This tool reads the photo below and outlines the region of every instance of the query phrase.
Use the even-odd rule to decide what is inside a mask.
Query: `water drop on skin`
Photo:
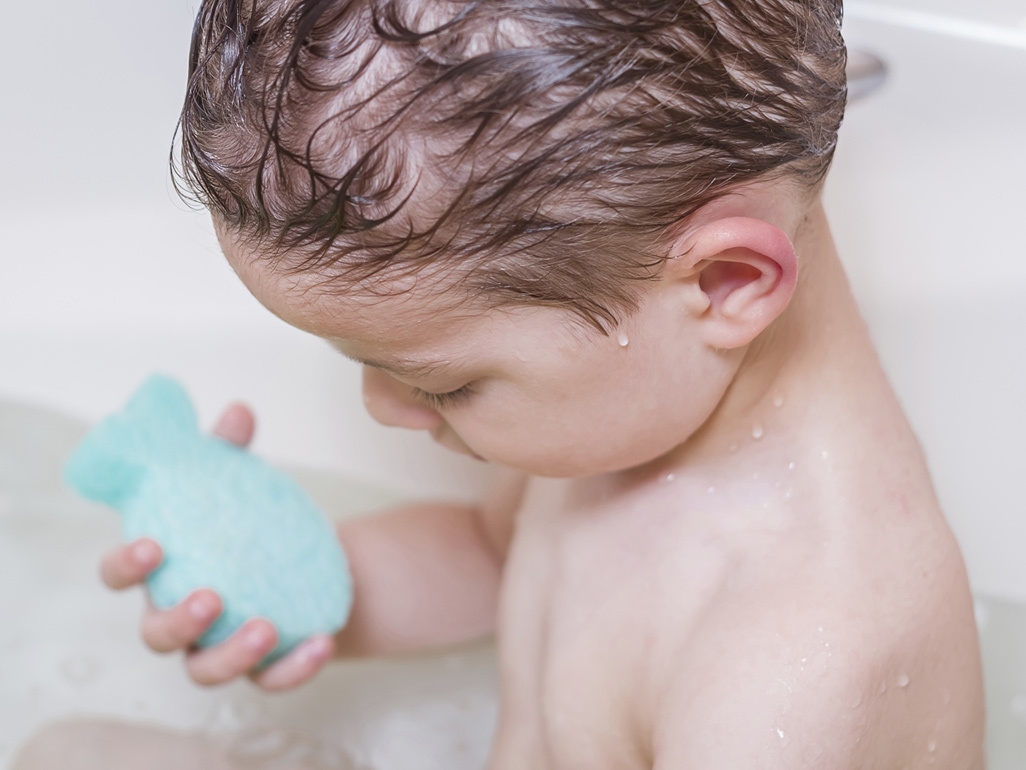
[[[618,343],[620,347],[627,347],[629,343],[629,339],[626,333],[621,332],[618,337]]]
[[[796,467],[796,463],[794,462],[790,462],[788,466],[788,471],[793,471]]]
[[[785,402],[785,397],[781,394],[777,394],[773,400],[773,405],[775,408],[779,408],[783,406]]]
[[[827,450],[823,450],[821,454],[822,459],[825,460],[829,458],[829,454]]]
[[[898,677],[896,681],[897,685],[902,688],[908,686],[909,682],[909,678],[907,674],[902,673]]]
[[[927,747],[928,751],[932,753],[936,750],[937,746],[937,741],[935,738],[931,738],[927,743]]]
[[[753,439],[758,440],[762,438],[764,434],[764,428],[759,424],[755,424],[752,429],[752,435]]]
[[[707,493],[710,494],[714,494],[715,492],[715,487],[710,486],[709,488],[708,486]]]
[[[665,483],[672,483],[675,479],[675,475],[671,473],[665,475],[662,480]]]

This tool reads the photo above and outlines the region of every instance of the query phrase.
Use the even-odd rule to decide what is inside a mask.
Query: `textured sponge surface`
[[[198,587],[212,588],[223,598],[223,614],[198,642],[202,647],[223,641],[250,617],[265,617],[276,625],[280,641],[267,660],[276,659],[313,633],[333,633],[344,625],[352,604],[352,586],[347,565],[333,528],[302,489],[292,479],[251,453],[199,431],[194,410],[183,388],[168,377],[154,375],[139,389],[122,412],[101,422],[80,444],[64,469],[66,481],[84,496],[120,510],[126,539],[149,536],[161,544],[166,558],[146,581],[153,601],[161,609],[173,606]]]

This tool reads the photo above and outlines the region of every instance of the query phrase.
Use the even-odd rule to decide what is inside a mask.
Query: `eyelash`
[[[471,393],[470,385],[468,384],[456,390],[444,393],[432,393],[418,389],[414,389],[415,395],[426,405],[431,408],[438,410],[443,410],[453,408],[462,404],[470,397]]]

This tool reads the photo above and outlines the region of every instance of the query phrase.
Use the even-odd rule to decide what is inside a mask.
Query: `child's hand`
[[[261,688],[271,691],[294,688],[313,677],[334,654],[335,642],[331,635],[317,635],[308,639],[272,665],[257,673],[252,670],[277,644],[277,632],[268,620],[260,618],[250,619],[222,644],[203,649],[194,648],[194,643],[216,620],[222,609],[221,600],[213,590],[199,588],[172,609],[164,610],[149,606],[143,618],[141,631],[144,641],[154,651],[162,653],[185,650],[185,662],[189,676],[200,685],[218,685],[247,674]],[[162,562],[163,554],[159,545],[151,539],[143,538],[110,551],[102,561],[101,574],[104,583],[112,589],[121,590],[141,583]],[[254,429],[254,417],[247,407],[234,405],[226,410],[214,431],[215,435],[242,447],[249,445]]]

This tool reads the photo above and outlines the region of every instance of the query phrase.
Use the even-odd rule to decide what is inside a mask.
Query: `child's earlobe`
[[[673,270],[689,272],[692,279],[697,275],[698,288],[705,306],[699,315],[706,344],[719,349],[733,349],[750,343],[787,307],[796,286],[797,274],[797,257],[791,241],[783,231],[767,222],[753,218],[735,217],[710,222],[689,235],[687,246],[674,261]]]

